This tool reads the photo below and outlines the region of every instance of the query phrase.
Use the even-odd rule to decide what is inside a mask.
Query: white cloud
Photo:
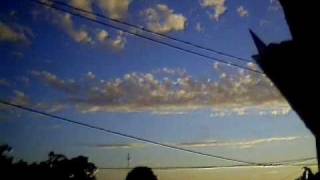
[[[0,21],[0,42],[15,43],[17,44],[22,43],[28,43],[30,42],[30,38],[29,38],[32,34],[31,30],[25,27],[19,26],[20,25],[12,26],[11,26]]]
[[[201,23],[199,22],[197,23],[196,24],[196,28],[195,26],[196,31],[201,32],[205,31],[204,30],[204,29]]]
[[[181,14],[174,13],[174,10],[170,9],[167,5],[161,4],[157,4],[155,8],[149,8],[147,9],[142,13],[145,17],[147,21],[147,28],[151,30],[158,33],[166,33],[174,31],[182,31],[186,28],[187,24],[187,18]]]
[[[11,98],[10,102],[14,104],[23,106],[27,106],[27,107],[31,105],[31,102],[29,97],[25,95],[25,93],[21,91],[17,90],[14,90],[14,92],[15,96],[12,98]]]
[[[201,6],[205,8],[210,8],[214,9],[214,15],[211,15],[211,17],[215,19],[217,21],[219,20],[222,15],[224,15],[227,10],[227,8],[225,4],[226,4],[226,0],[202,0],[201,2]]]
[[[75,7],[81,9],[92,12],[92,6],[91,8],[92,1],[90,0],[71,0],[70,4]]]
[[[124,48],[126,44],[127,41],[125,36],[123,32],[122,31],[118,31],[118,33],[117,37],[113,40],[112,45],[112,47],[118,50],[120,50]]]
[[[70,14],[67,13],[63,15],[64,16],[59,15],[60,19],[59,17],[60,20],[59,20],[63,29],[70,37],[77,42],[82,43],[91,43],[93,42],[92,39],[87,31],[83,30],[84,29],[77,30],[74,28],[74,24],[72,18]]]
[[[98,33],[97,38],[100,42],[105,42],[109,37],[109,33],[107,31],[103,30],[102,30]]]
[[[66,80],[59,79],[56,75],[53,74],[46,71],[38,71],[34,70],[30,72],[32,73],[31,74],[39,79],[47,85],[54,88],[55,89],[68,93],[74,93],[76,92],[78,88],[74,81],[72,79]]]
[[[118,19],[122,19],[126,17],[129,7],[131,0],[99,0],[99,4],[100,8],[104,10],[111,18]]]
[[[91,73],[93,72],[88,72],[87,74],[87,78],[91,79],[92,80],[96,78],[95,74]]]
[[[239,6],[237,9],[237,11],[240,17],[245,17],[249,16],[249,14],[248,10],[246,10],[243,6]]]

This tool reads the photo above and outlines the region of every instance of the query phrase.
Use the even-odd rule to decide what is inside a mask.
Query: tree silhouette
[[[80,156],[69,159],[64,155],[60,154],[56,154],[53,152],[48,153],[48,160],[37,163],[33,163],[29,164],[25,161],[21,160],[14,162],[13,158],[8,154],[12,149],[7,145],[0,145],[0,168],[1,170],[0,179],[6,180],[7,179],[19,179],[42,180],[79,180],[96,180],[95,173],[97,169],[93,163],[88,162],[88,158],[84,156]]]

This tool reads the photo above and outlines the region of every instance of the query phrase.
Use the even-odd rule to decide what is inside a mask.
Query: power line
[[[217,159],[219,159],[236,162],[238,163],[242,163],[259,166],[264,166],[267,164],[247,161],[230,158],[217,155],[214,155],[206,153],[191,150],[182,148],[176,146],[165,144],[151,140],[122,133],[96,126],[85,123],[74,121],[74,120],[55,115],[38,110],[9,102],[8,101],[0,100],[1,104],[17,108],[34,113],[46,116],[55,119],[73,124],[74,124],[88,128],[101,131],[107,133],[117,135],[123,137],[140,141],[159,146],[177,150],[191,153],[200,155]]]
[[[79,122],[66,118],[48,113],[31,108],[26,107],[21,105],[14,104],[7,101],[1,100],[0,101],[1,104],[13,107],[34,113],[46,116],[55,119],[84,127],[97,130],[127,138],[136,140],[168,148],[191,153],[209,157],[219,159],[236,162],[239,163],[244,163],[244,166],[243,164],[239,165],[221,166],[206,166],[184,167],[164,167],[161,169],[170,168],[210,168],[233,167],[256,166],[262,167],[279,166],[293,166],[310,165],[308,166],[314,165],[318,165],[317,163],[301,164],[297,164],[295,163],[303,162],[316,159],[316,157],[311,157],[296,159],[281,161],[264,163],[260,163],[241,160],[215,155],[200,152],[182,148],[175,146],[161,143],[151,140],[134,136],[111,130],[106,129],[101,127],[92,125],[85,123]],[[101,168],[104,169],[109,169],[107,168]],[[121,168],[124,169],[126,168]]]
[[[121,24],[135,28],[143,31],[146,32],[156,35],[172,40],[178,42],[191,46],[204,50],[212,52],[223,56],[230,57],[236,59],[240,61],[248,62],[252,62],[252,60],[247,59],[232,55],[232,54],[227,53],[210,48],[206,47],[187,41],[169,36],[162,33],[155,32],[149,29],[124,21],[120,21],[122,20],[112,18],[99,13],[96,13],[92,11],[87,10],[73,6],[61,1],[51,0],[46,0],[48,1],[57,4],[59,4],[66,7],[89,14],[115,22]]]
[[[167,42],[160,41],[137,33],[131,31],[108,23],[104,22],[76,13],[67,10],[56,6],[52,4],[50,4],[36,0],[28,0],[38,4],[64,12],[65,12],[77,17],[91,21],[96,23],[102,25],[115,29],[120,30],[128,34],[136,36],[145,39],[149,40],[156,43],[161,44],[174,49],[191,54],[196,55],[203,58],[217,62],[219,62],[242,69],[263,75],[264,73],[258,70],[253,69],[239,65],[235,63],[229,62],[225,60],[206,55],[195,51],[190,50],[171,44]]]
[[[193,169],[211,169],[230,168],[237,168],[260,167],[292,167],[311,166],[316,166],[319,164],[315,163],[310,163],[306,164],[287,164],[269,165],[260,166],[254,165],[236,165],[218,166],[180,166],[162,167],[152,167],[153,170],[174,170]],[[133,168],[121,167],[98,167],[98,169],[103,170],[129,170]]]

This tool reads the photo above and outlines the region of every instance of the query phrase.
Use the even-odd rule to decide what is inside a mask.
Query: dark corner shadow
[[[273,82],[292,107],[302,120],[308,129],[312,132],[316,140],[318,163],[319,162],[320,152],[320,129],[318,123],[320,116],[318,104],[320,97],[320,89],[318,84],[319,80],[319,76],[318,72],[320,72],[318,65],[319,55],[318,45],[320,38],[320,29],[318,23],[317,9],[316,1],[310,1],[303,3],[297,0],[279,0],[284,11],[285,17],[289,27],[292,36],[292,40],[285,41],[277,44],[273,43],[267,45],[255,34],[251,30],[250,32],[258,50],[259,54],[253,56],[253,57],[264,72]]]

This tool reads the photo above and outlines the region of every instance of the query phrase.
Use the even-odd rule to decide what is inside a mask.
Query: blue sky
[[[261,75],[213,61],[207,62],[201,57],[183,52],[116,30],[58,11],[25,1],[1,1],[0,26],[0,98],[8,101],[109,129],[177,146],[228,157],[261,162],[315,156],[314,139],[269,80]],[[156,32],[248,59],[257,52],[247,30],[252,29],[268,43],[291,39],[286,25],[282,11],[277,1],[265,0],[261,1],[245,0],[241,1],[219,0],[182,1],[104,0],[71,0],[66,2],[73,6],[103,14],[107,16],[141,26]],[[169,165],[185,166],[198,165],[223,165],[231,162],[207,158],[150,145],[135,141],[102,133],[63,123],[37,115],[1,106],[0,135],[0,142],[9,144],[15,148],[15,155],[30,161],[44,159],[48,151],[53,150],[70,155],[86,154],[99,166],[112,167],[126,166],[126,153],[132,153],[134,165],[164,166]],[[244,67],[256,69],[254,62],[241,62],[237,60],[143,33],[145,35],[227,61]],[[94,19],[98,17],[88,16]]]

